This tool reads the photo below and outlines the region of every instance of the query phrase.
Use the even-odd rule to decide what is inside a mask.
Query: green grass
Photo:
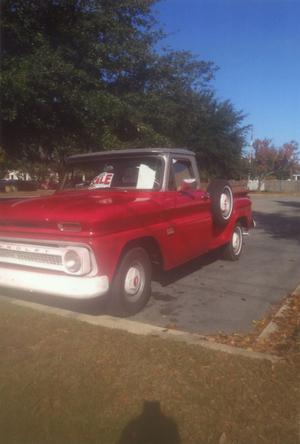
[[[269,362],[253,360],[151,337],[140,337],[38,312],[4,302],[0,302],[0,442],[6,444],[64,443],[136,444],[219,443],[250,443],[295,444],[300,442],[300,392],[299,361],[291,359],[274,365]],[[145,442],[144,435],[153,438]]]

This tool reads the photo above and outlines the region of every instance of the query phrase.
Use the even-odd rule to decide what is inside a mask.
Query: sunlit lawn
[[[142,337],[89,325],[73,320],[49,315],[0,301],[0,441],[5,444],[64,443],[134,444],[151,443],[161,444],[194,443],[244,443],[275,443],[294,444],[299,442],[300,429],[299,364],[296,360],[275,364],[228,355],[153,337]]]

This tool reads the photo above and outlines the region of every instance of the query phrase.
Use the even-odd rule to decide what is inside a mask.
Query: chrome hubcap
[[[143,291],[145,284],[145,273],[143,268],[140,263],[134,263],[129,268],[125,277],[124,288],[126,294],[131,300],[138,299]]]
[[[233,231],[232,240],[232,246],[234,254],[237,255],[240,253],[242,246],[242,239],[243,233],[242,235],[242,230],[240,227],[236,227],[234,233]]]
[[[230,217],[232,210],[232,205],[233,197],[231,191],[228,187],[225,187],[223,192],[220,197],[220,206],[224,219],[228,219]]]

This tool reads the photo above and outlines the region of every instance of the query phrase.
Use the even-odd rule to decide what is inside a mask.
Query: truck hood
[[[7,231],[56,232],[60,231],[57,224],[66,223],[75,223],[80,224],[82,234],[106,233],[128,228],[137,224],[141,224],[146,204],[148,213],[160,213],[161,206],[157,199],[153,199],[153,192],[141,192],[121,190],[81,190],[55,193],[51,196],[17,200],[8,200],[0,203],[0,232]],[[155,192],[156,196],[163,193]]]

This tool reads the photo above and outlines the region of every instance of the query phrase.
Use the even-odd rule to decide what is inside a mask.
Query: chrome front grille
[[[25,243],[13,242],[0,239],[0,263],[15,264],[25,266],[42,268],[52,270],[64,271],[63,257],[65,250],[63,247],[52,245],[45,245]]]
[[[24,251],[19,251],[7,250],[3,248],[0,248],[0,262],[2,259],[9,258],[14,259],[21,262],[31,262],[52,265],[58,265],[56,266],[62,265],[62,257],[58,255],[54,255],[28,252]]]

